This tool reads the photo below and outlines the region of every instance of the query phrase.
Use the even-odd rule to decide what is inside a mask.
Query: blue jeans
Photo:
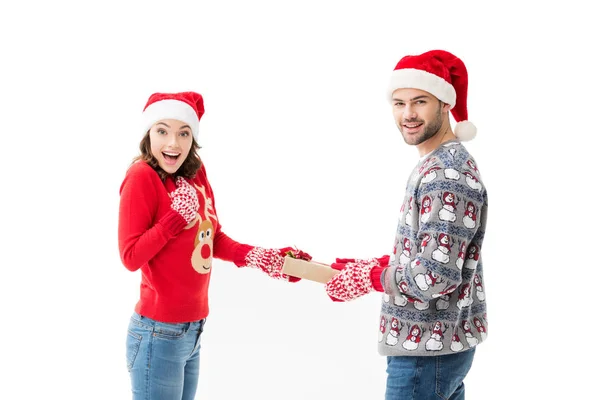
[[[465,389],[463,381],[471,367],[475,352],[475,347],[468,350],[454,354],[435,356],[393,356],[387,357],[387,371],[388,375],[385,398],[387,400],[465,400]]]
[[[205,320],[186,323],[163,323],[134,313],[130,320],[126,344],[127,368],[130,374],[133,396],[133,400],[193,400],[197,389],[199,374],[199,362],[200,336],[203,330]]]

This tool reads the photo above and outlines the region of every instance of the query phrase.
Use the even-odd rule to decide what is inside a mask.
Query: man
[[[464,399],[464,379],[472,364],[476,346],[486,339],[487,319],[482,264],[480,253],[485,232],[487,209],[487,192],[474,159],[460,142],[474,138],[476,131],[474,125],[467,121],[467,71],[462,61],[447,51],[435,50],[420,55],[403,57],[398,63],[391,76],[388,97],[392,104],[394,119],[406,143],[417,148],[420,158],[408,180],[395,240],[394,259],[384,257],[365,260],[339,259],[331,266],[342,271],[326,284],[326,292],[334,301],[349,301],[373,291],[383,292],[379,338],[379,353],[388,357],[386,400]],[[457,122],[454,133],[450,124],[449,111]]]

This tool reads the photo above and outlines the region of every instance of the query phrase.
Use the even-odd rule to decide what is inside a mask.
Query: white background
[[[142,137],[136,126],[147,97],[155,91],[197,90],[205,96],[206,113],[200,124],[201,154],[216,194],[216,206],[225,232],[238,241],[266,247],[297,246],[327,263],[337,257],[372,257],[391,251],[404,184],[419,155],[401,140],[384,97],[389,74],[401,56],[441,48],[462,57],[469,70],[469,117],[479,130],[478,138],[466,144],[478,163],[490,195],[488,230],[483,250],[490,326],[488,340],[478,348],[474,366],[466,380],[468,399],[587,398],[597,392],[598,322],[597,176],[598,102],[597,21],[584,1],[532,2],[302,1],[221,1],[181,2],[23,2],[0,6],[0,123],[3,171],[0,255],[0,358],[3,369],[0,385],[1,399],[128,399],[130,391],[124,356],[127,323],[138,295],[139,273],[128,272],[120,262],[117,246],[118,187]],[[215,260],[210,291],[211,312],[202,341],[199,398],[210,400],[243,398],[278,399],[382,399],[385,387],[385,358],[376,354],[380,298],[376,293],[347,304],[332,304],[320,284],[304,281],[294,285],[274,281],[254,270],[244,270]]]

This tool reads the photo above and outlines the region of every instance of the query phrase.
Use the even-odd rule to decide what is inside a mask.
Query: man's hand
[[[375,279],[380,279],[376,276],[381,276],[381,271],[383,270],[378,259],[371,259],[369,260],[356,260],[356,262],[340,263],[335,263],[330,266],[333,268],[342,271],[336,275],[325,285],[325,289],[330,298],[334,301],[349,301],[357,298],[376,290],[383,290],[379,288],[376,289],[373,283],[373,272],[375,272]]]

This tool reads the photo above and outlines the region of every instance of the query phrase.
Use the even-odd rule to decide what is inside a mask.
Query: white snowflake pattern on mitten
[[[183,177],[178,177],[175,183],[177,187],[171,194],[171,208],[178,213],[185,219],[186,223],[192,222],[196,217],[199,206],[199,202],[195,188],[188,183]]]
[[[248,267],[260,269],[266,273],[271,277],[275,279],[289,280],[289,276],[281,273],[284,262],[284,256],[280,255],[280,250],[276,249],[267,249],[259,247],[255,247],[250,251],[249,251],[245,258],[245,265]]]
[[[342,301],[349,301],[369,293],[375,290],[371,280],[371,270],[375,267],[381,265],[377,259],[370,259],[352,263],[347,263],[345,268],[331,279],[326,285],[326,291],[329,296]]]

